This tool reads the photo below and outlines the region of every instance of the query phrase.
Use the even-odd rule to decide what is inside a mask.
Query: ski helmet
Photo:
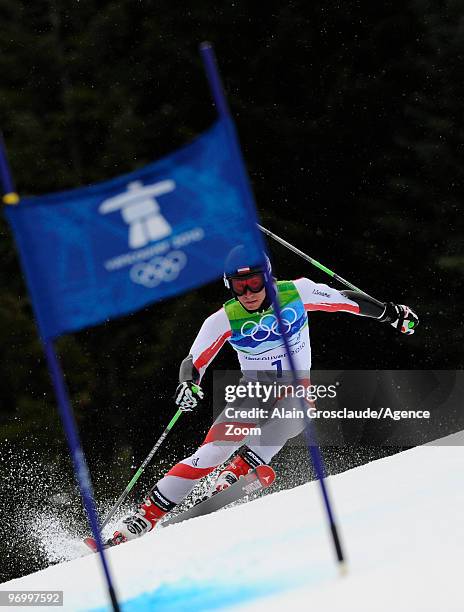
[[[245,278],[257,273],[263,273],[267,272],[269,278],[271,277],[272,273],[271,263],[266,253],[263,253],[264,264],[252,266],[249,265],[249,254],[246,248],[242,245],[238,245],[231,250],[225,262],[224,277],[224,283],[227,289],[232,289],[230,279],[235,278]]]

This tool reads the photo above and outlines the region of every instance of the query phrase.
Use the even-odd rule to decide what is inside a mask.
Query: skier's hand
[[[405,334],[410,335],[414,333],[419,323],[419,319],[415,312],[409,307],[404,305],[400,305],[389,302],[386,306],[385,312],[380,319],[380,321],[389,323],[399,331]]]
[[[190,381],[179,383],[174,398],[175,402],[179,409],[185,412],[190,412],[196,409],[200,401],[204,398],[204,393],[200,386]]]

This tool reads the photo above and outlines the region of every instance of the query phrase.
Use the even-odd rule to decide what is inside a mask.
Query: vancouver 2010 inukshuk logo
[[[99,207],[100,214],[108,214],[120,212],[122,222],[128,225],[128,245],[131,251],[114,257],[104,263],[106,270],[111,272],[129,266],[129,276],[132,282],[152,289],[162,283],[168,283],[176,280],[187,264],[188,256],[178,247],[185,247],[192,243],[201,241],[205,235],[203,228],[199,227],[177,234],[163,213],[158,197],[163,196],[162,200],[169,200],[169,194],[175,190],[177,184],[172,180],[168,179],[144,186],[141,181],[133,181],[127,185],[127,191],[102,201]]]

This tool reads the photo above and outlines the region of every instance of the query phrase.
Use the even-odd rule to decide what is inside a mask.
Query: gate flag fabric
[[[155,301],[181,293],[221,277],[227,252],[240,242],[249,250],[250,262],[259,263],[262,257],[253,232],[257,219],[251,195],[245,192],[240,176],[243,171],[242,162],[230,144],[226,123],[228,118],[222,118],[193,142],[170,155],[137,171],[108,181],[77,189],[36,197],[22,198],[19,206],[5,210],[16,239],[42,337],[49,339],[135,311]]]

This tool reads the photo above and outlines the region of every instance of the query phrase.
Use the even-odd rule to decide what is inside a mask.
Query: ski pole
[[[144,461],[138,469],[115,504],[111,509],[103,521],[100,528],[101,532],[108,523],[127,496],[153,457],[182,413],[181,409],[179,408],[156,443]]]
[[[269,230],[258,224],[256,225],[262,232],[281,244],[316,267],[329,275],[337,281],[352,289],[361,293],[372,300],[378,305],[383,307],[384,303],[371,296],[331,270],[313,258],[303,252],[284,239],[278,236]]]

